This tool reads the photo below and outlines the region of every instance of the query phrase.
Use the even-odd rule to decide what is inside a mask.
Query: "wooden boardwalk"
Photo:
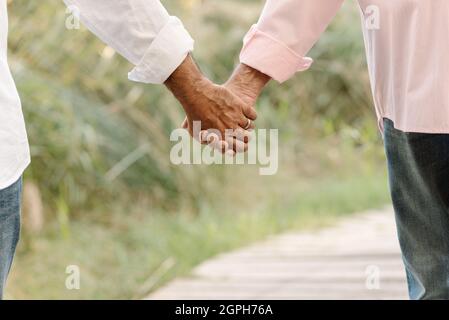
[[[254,245],[221,255],[198,266],[189,277],[175,280],[148,297],[148,299],[185,299],[189,300],[204,299],[357,299],[407,299],[406,282],[396,234],[392,209],[388,208],[380,211],[372,211],[352,216],[343,220],[334,227],[311,232],[293,232],[273,237]]]

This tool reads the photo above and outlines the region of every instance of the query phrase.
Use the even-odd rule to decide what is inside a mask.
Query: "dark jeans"
[[[3,290],[9,270],[11,266],[17,243],[19,239],[20,225],[20,208],[22,185],[22,181],[21,179],[9,187],[0,191],[0,299],[2,298]]]
[[[391,193],[396,216],[398,234],[407,275],[410,299],[449,299],[449,134],[437,134],[405,133],[395,129],[392,121],[384,119],[384,127],[385,145],[387,154]]]

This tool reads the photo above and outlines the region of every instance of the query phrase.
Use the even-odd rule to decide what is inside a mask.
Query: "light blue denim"
[[[0,299],[2,299],[4,289],[6,281],[13,259],[16,247],[19,239],[20,227],[20,214],[22,185],[22,179],[21,179],[9,187],[5,189],[0,190]]]
[[[404,133],[394,128],[394,124],[389,120],[384,120],[384,134],[390,180],[390,186],[397,224],[398,234],[407,275],[410,299],[449,299],[449,134]]]

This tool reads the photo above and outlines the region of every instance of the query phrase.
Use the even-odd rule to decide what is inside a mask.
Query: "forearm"
[[[177,67],[189,52],[193,51],[193,40],[179,19],[170,15],[159,0],[63,0],[73,10],[73,14],[77,14],[86,27],[109,46],[115,50],[135,66],[129,75],[130,80],[147,83],[162,84]]]
[[[202,83],[208,81],[203,75],[196,64],[192,56],[189,54],[181,64],[170,76],[164,84],[181,103],[185,108],[189,101],[193,100],[198,89],[202,87]]]

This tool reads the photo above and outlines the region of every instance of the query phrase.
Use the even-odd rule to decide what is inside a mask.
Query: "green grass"
[[[386,173],[382,170],[358,170],[345,179],[338,174],[330,175],[326,179],[284,184],[275,189],[272,185],[266,188],[274,191],[264,193],[264,198],[258,200],[258,206],[244,205],[239,209],[204,209],[195,215],[183,212],[169,214],[152,210],[148,205],[126,203],[112,209],[105,215],[99,215],[95,212],[85,215],[70,224],[71,235],[63,241],[57,223],[52,224],[43,235],[30,239],[24,239],[13,270],[7,293],[7,298],[72,299],[118,299],[139,298],[177,276],[186,274],[199,263],[219,253],[245,245],[283,231],[317,228],[332,224],[341,216],[369,208],[379,207],[387,203],[389,198],[386,185]],[[78,265],[81,270],[81,290],[68,291],[65,287],[66,265]]]
[[[257,168],[186,166],[174,166],[169,163],[169,133],[180,124],[184,115],[172,96],[161,86],[150,86],[129,82],[126,76],[131,67],[124,59],[103,54],[105,46],[86,30],[68,31],[65,27],[65,8],[62,2],[9,1],[9,61],[21,95],[30,141],[33,161],[26,173],[26,181],[34,183],[41,192],[47,220],[43,232],[33,236],[25,227],[7,293],[8,298],[60,298],[64,299],[139,298],[176,276],[186,274],[198,263],[218,253],[242,246],[288,229],[311,229],[331,224],[342,215],[382,205],[388,201],[383,155],[374,117],[359,25],[358,9],[355,4],[347,3],[310,54],[317,61],[309,72],[299,74],[284,85],[270,83],[258,102],[258,128],[280,128],[280,172],[274,177],[258,177]],[[258,17],[263,5],[261,0],[209,0],[183,1],[167,0],[171,14],[180,16],[198,44],[194,56],[204,72],[216,82],[223,83],[232,72],[245,34]],[[112,181],[107,179],[109,170],[136,151],[145,150],[150,150]],[[81,291],[69,291],[65,289],[66,266],[75,264],[81,268]]]

